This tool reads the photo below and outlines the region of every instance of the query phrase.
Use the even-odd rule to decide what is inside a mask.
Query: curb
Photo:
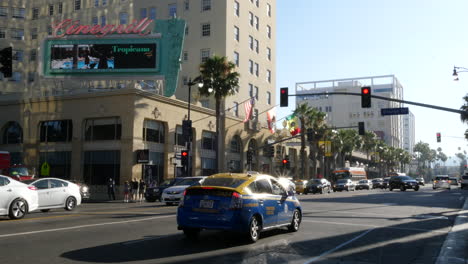
[[[465,201],[462,209],[458,212],[458,216],[457,216],[451,229],[447,235],[446,239],[443,244],[440,252],[435,263],[438,264],[468,264],[468,244],[467,240],[468,236],[468,197],[465,197]]]

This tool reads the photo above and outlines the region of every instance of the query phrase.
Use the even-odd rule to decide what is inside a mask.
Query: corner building
[[[187,118],[188,81],[198,75],[199,65],[212,55],[226,56],[237,65],[240,78],[238,93],[225,99],[224,147],[219,171],[242,171],[246,169],[246,152],[249,146],[259,147],[273,135],[266,128],[266,112],[275,105],[276,48],[275,41],[276,15],[276,1],[272,0],[179,0],[175,1],[99,0],[63,0],[11,1],[0,1],[0,49],[13,46],[13,76],[9,78],[0,77],[0,149],[11,152],[14,163],[23,163],[35,169],[38,176],[41,164],[47,162],[51,166],[50,176],[71,179],[83,180],[99,189],[107,177],[114,177],[119,185],[133,178],[161,181],[181,174],[178,153],[186,147],[182,139],[182,121]],[[145,77],[136,77],[126,74],[95,78],[52,78],[44,75],[44,39],[53,38],[53,25],[65,19],[79,20],[80,25],[125,25],[144,18],[158,20],[181,19],[185,21],[184,43],[180,53],[180,70],[173,89],[169,91],[168,76],[149,75]],[[197,86],[192,86],[191,117],[194,127],[193,156],[194,175],[208,175],[215,172],[216,162],[215,116],[213,99],[198,96]],[[277,160],[268,158],[261,150],[254,154],[252,169],[274,173]],[[251,120],[243,123],[245,115],[243,104],[252,97],[256,99]],[[136,151],[142,149],[149,149],[149,164],[136,163]],[[88,39],[96,36],[83,36]]]

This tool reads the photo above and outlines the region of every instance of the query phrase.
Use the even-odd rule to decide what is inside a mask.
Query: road
[[[428,186],[417,192],[410,190],[405,192],[380,190],[343,192],[320,195],[299,195],[304,210],[300,232],[290,233],[286,230],[277,230],[264,233],[256,244],[249,244],[236,234],[214,231],[203,231],[198,241],[187,240],[176,227],[176,207],[155,203],[86,203],[72,212],[53,210],[48,213],[32,213],[24,219],[13,221],[0,217],[0,263],[244,263],[424,263],[435,263],[447,235],[468,194],[468,190],[433,190]]]

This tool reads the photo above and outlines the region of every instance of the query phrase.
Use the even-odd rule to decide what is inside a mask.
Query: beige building
[[[266,111],[275,106],[276,47],[275,43],[276,15],[276,0],[270,0],[162,0],[149,2],[141,0],[52,0],[18,1],[0,1],[0,49],[9,46],[13,47],[13,78],[3,78],[0,73],[0,121],[1,134],[0,149],[10,151],[14,161],[24,163],[37,169],[45,162],[51,164],[51,176],[80,179],[93,185],[102,185],[107,176],[115,177],[119,182],[140,177],[160,181],[180,174],[178,154],[185,147],[181,138],[181,124],[187,117],[188,80],[197,76],[200,63],[212,55],[226,56],[238,65],[237,69],[241,76],[238,93],[225,99],[226,113],[224,143],[220,171],[246,171],[246,151],[249,146],[259,147],[274,136],[266,128]],[[175,95],[171,97],[163,96],[165,87],[164,78],[157,76],[138,79],[121,77],[90,79],[45,78],[42,73],[42,57],[43,39],[51,37],[54,24],[67,18],[79,20],[81,24],[127,24],[145,17],[164,20],[175,17],[181,18],[187,22],[178,83]],[[216,159],[214,100],[207,98],[200,98],[194,85],[192,92],[191,118],[195,133],[193,148],[195,175],[205,175],[214,172]],[[289,153],[285,147],[278,146],[275,158],[266,157],[262,150],[255,153],[252,169],[277,174],[280,157],[288,153],[293,164],[297,156],[292,147]],[[242,106],[251,96],[256,99],[251,120],[243,124],[245,113]],[[136,150],[149,149],[150,164],[136,164]]]

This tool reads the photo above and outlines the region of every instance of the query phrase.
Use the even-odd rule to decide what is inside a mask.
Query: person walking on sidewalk
[[[128,203],[129,201],[130,185],[128,181],[125,181],[124,186],[124,203]]]
[[[134,202],[136,202],[138,198],[138,193],[139,185],[138,181],[134,178],[131,183],[132,200]]]
[[[107,181],[107,185],[108,193],[109,200],[115,200],[115,182],[112,177],[109,177]]]
[[[142,202],[143,202],[145,194],[146,188],[146,184],[143,179],[140,179],[139,186],[139,201]]]

